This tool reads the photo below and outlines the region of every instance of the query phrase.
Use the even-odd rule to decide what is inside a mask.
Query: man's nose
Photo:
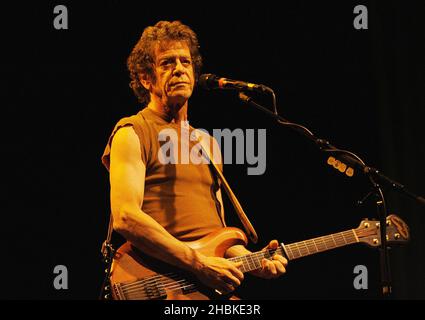
[[[177,59],[176,64],[174,69],[174,73],[176,74],[180,74],[184,72],[184,67],[180,60],[181,59]]]

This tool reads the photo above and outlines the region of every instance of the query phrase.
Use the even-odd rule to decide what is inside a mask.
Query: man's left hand
[[[280,276],[286,272],[286,267],[288,263],[287,259],[286,259],[281,255],[276,254],[272,256],[272,260],[264,259],[262,261],[262,268],[251,272],[251,274],[261,278],[268,279],[276,278]],[[278,240],[272,240],[263,250],[277,249],[279,245]]]

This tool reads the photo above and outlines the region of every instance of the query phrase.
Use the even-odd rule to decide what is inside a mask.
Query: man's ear
[[[148,75],[146,74],[142,74],[139,76],[139,80],[140,82],[146,90],[150,91],[151,83],[151,81]]]

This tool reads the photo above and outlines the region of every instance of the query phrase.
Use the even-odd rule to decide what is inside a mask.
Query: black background
[[[99,160],[115,121],[140,109],[128,85],[126,58],[145,27],[161,20],[179,20],[192,27],[198,35],[204,60],[204,71],[231,78],[266,84],[275,90],[281,116],[306,126],[318,136],[327,139],[335,145],[355,152],[369,164],[421,195],[425,195],[424,150],[424,3],[419,1],[312,1],[237,3],[232,2],[166,3],[148,4],[144,2],[99,1],[89,4],[63,1],[41,4],[1,5],[1,37],[2,173],[2,257],[1,261],[2,287],[0,299],[97,299],[103,275],[100,246],[106,234],[109,211],[109,176]],[[233,92],[195,92],[188,108],[191,125],[212,131],[213,128],[267,128],[267,169],[263,176],[247,176],[247,165],[225,165],[225,174],[260,236],[260,243],[251,250],[261,249],[272,237],[288,243],[357,227],[363,217],[378,218],[372,199],[360,208],[354,204],[370,190],[367,180],[358,173],[351,180],[326,164],[326,157],[311,142],[292,130],[279,126],[259,111],[243,105]],[[285,276],[272,281],[247,278],[240,289],[241,297],[254,299],[379,299],[379,252],[358,244],[291,262]],[[412,240],[407,246],[390,251],[395,299],[425,299],[425,209],[413,201],[385,188],[389,211],[400,215],[410,226]],[[69,290],[55,290],[53,285],[55,265],[66,265],[69,275]],[[68,6],[69,30],[55,30],[53,8],[59,4]],[[369,290],[354,290],[355,265],[366,265],[369,272]],[[367,5],[369,29],[355,30],[353,8],[359,4]],[[239,226],[231,207],[226,200],[227,218]]]

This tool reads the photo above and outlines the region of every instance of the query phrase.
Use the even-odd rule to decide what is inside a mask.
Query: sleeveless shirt
[[[159,140],[160,133],[168,132],[162,130],[173,130],[178,138],[178,154],[181,158],[181,150],[185,148],[189,150],[197,143],[188,139],[182,139],[185,129],[190,131],[194,128],[188,126],[184,128],[180,125],[173,122],[164,114],[159,113],[149,108],[144,108],[135,115],[119,120],[111,134],[102,156],[102,162],[109,171],[111,145],[114,136],[119,129],[126,126],[132,126],[140,141],[140,158],[146,167],[142,211],[149,215],[165,228],[170,234],[182,241],[192,241],[200,238],[218,229],[223,227],[221,212],[221,205],[216,196],[218,185],[210,165],[205,163],[200,164],[175,162],[165,164],[160,155],[165,149],[163,144],[168,142]],[[216,142],[213,137],[208,135],[211,140],[211,146]]]

